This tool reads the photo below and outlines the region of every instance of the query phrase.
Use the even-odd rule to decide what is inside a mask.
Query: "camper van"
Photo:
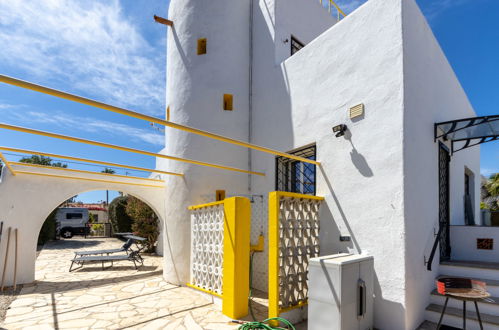
[[[88,221],[89,223],[89,214],[88,209],[84,208],[58,208],[56,215],[56,229],[58,236],[65,238],[70,238],[76,235],[84,235],[86,236],[89,232]]]

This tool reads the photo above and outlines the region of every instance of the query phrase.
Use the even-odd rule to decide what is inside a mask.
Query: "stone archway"
[[[17,284],[29,283],[34,282],[37,240],[41,228],[47,216],[65,200],[80,193],[95,190],[116,190],[125,192],[140,199],[150,206],[159,217],[161,230],[160,235],[164,230],[165,203],[164,199],[165,191],[163,186],[152,186],[149,181],[133,178],[125,178],[118,180],[123,183],[102,182],[68,178],[50,177],[40,175],[20,174],[14,176],[5,169],[2,174],[0,185],[0,221],[4,221],[4,232],[0,246],[0,263],[2,269],[7,243],[6,234],[9,227],[18,229],[18,251]],[[8,269],[14,270],[14,243],[12,238],[10,239]],[[61,170],[39,168],[35,171],[40,174],[46,173],[68,175]],[[102,179],[102,175],[97,174],[78,174],[78,178],[95,179]],[[13,271],[6,271],[5,286],[13,284]]]

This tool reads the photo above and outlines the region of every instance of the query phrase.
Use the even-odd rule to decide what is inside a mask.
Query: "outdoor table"
[[[486,291],[474,288],[464,288],[460,289],[453,289],[452,292],[447,292],[445,295],[446,299],[444,305],[437,327],[437,330],[439,330],[444,316],[448,301],[451,298],[459,300],[463,302],[463,329],[466,330],[466,303],[469,301],[474,303],[480,327],[483,330],[483,327],[481,319],[477,302],[480,300],[490,297],[491,295]]]

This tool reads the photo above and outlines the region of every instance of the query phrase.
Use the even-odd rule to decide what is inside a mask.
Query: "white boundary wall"
[[[451,226],[450,230],[452,234],[450,234],[452,250],[452,259],[461,260],[467,260],[491,262],[499,262],[499,227],[473,226]],[[493,249],[489,250],[477,249],[477,239],[485,239],[493,239]]]
[[[17,284],[34,282],[37,241],[39,233],[44,221],[51,212],[67,199],[84,192],[96,190],[114,190],[121,191],[137,197],[149,205],[158,216],[162,227],[164,223],[164,188],[152,188],[140,186],[96,182],[19,174],[14,176],[4,167],[0,183],[0,221],[4,222],[3,234],[0,246],[0,269],[3,269],[4,260],[7,242],[7,227],[18,228],[18,261]],[[12,233],[9,248],[9,257],[6,275],[6,286],[11,285],[13,281],[14,257],[14,236]],[[68,171],[18,166],[14,166],[15,169],[33,172],[63,175],[68,175]],[[122,178],[118,180],[132,183],[151,184],[151,181],[147,181],[128,178]],[[102,175],[78,173],[78,177],[105,179]],[[163,242],[159,242],[158,249],[162,249]]]

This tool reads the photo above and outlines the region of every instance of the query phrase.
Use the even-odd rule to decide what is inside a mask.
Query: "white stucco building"
[[[14,176],[15,172],[36,171],[20,164],[2,172],[0,179],[0,219],[6,227],[18,228],[21,242],[18,283],[33,282],[37,238],[44,219],[61,202],[81,192],[100,189],[120,190],[140,198],[154,209],[160,219],[165,280],[184,286],[192,281],[193,257],[191,253],[192,233],[190,206],[211,202],[218,196],[243,196],[251,200],[251,244],[256,246],[260,237],[264,240],[263,252],[254,252],[253,287],[265,293],[272,288],[269,237],[279,229],[270,228],[270,203],[277,190],[315,197],[304,213],[313,214],[319,227],[291,231],[289,239],[306,237],[311,243],[301,250],[295,247],[292,253],[306,251],[291,266],[303,266],[296,278],[306,285],[308,257],[340,253],[365,254],[374,256],[374,328],[387,330],[416,329],[426,320],[437,322],[443,305],[442,297],[434,294],[435,280],[440,275],[466,276],[485,280],[492,295],[499,297],[499,274],[498,229],[481,226],[479,204],[480,147],[467,148],[488,134],[478,132],[484,122],[497,135],[499,116],[481,117],[475,120],[476,115],[430,28],[414,0],[370,0],[340,21],[316,0],[171,0],[168,17],[174,24],[168,27],[167,66],[167,112],[165,120],[320,162],[316,165],[223,142],[170,127],[165,128],[166,148],[160,152],[178,159],[157,158],[156,170],[177,173],[153,178],[124,178],[117,182],[102,179],[102,173],[85,173],[79,178],[70,177],[63,169],[38,169],[35,174]],[[499,299],[479,303],[486,329],[499,329]],[[297,307],[282,313],[290,320],[299,321],[307,317],[306,292]],[[182,162],[178,158],[218,164],[263,174],[252,175]],[[461,322],[457,309],[448,309],[444,323],[455,326]],[[223,206],[209,215],[224,226]],[[468,325],[473,329],[478,328],[477,315],[470,314]],[[7,242],[2,238],[0,252],[3,257]],[[12,284],[12,274],[7,272],[6,285]],[[30,208],[24,207],[26,198],[33,202]]]
[[[306,147],[305,157],[314,157],[322,163],[321,167],[305,169],[314,182],[287,182],[276,173],[283,164],[270,155],[207,139],[172,129],[166,129],[166,152],[181,157],[201,159],[266,173],[265,177],[226,173],[178,162],[158,161],[157,167],[186,173],[185,181],[167,177],[166,201],[167,237],[171,253],[166,252],[165,275],[169,281],[183,283],[189,282],[190,221],[187,206],[213,200],[216,190],[225,190],[228,195],[252,196],[252,207],[265,207],[269,191],[289,189],[325,197],[320,217],[320,255],[342,252],[367,253],[375,257],[375,326],[380,329],[414,329],[426,319],[434,318],[426,309],[430,304],[430,294],[439,271],[437,256],[431,272],[426,266],[439,226],[439,206],[445,208],[439,200],[439,148],[450,147],[450,141],[435,140],[434,123],[476,116],[453,71],[414,0],[371,0],[339,22],[316,1],[302,0],[209,1],[171,0],[168,17],[175,24],[168,32],[167,80],[170,120],[223,135],[280,150],[295,151]],[[479,147],[454,153],[450,165],[449,221],[451,225],[464,225],[464,206],[465,172],[469,177],[472,191],[479,192]],[[257,288],[265,290],[266,268],[257,265]],[[348,129],[343,137],[336,138],[331,127],[345,123]],[[351,120],[349,108],[364,104],[364,114]],[[474,192],[472,200],[474,219],[479,219],[479,195]],[[233,110],[224,110],[224,93],[233,95]],[[198,54],[197,41],[205,38],[206,53]],[[306,46],[292,56],[292,49],[297,41]],[[252,244],[258,235],[258,227],[253,224]],[[265,255],[257,256],[265,266]],[[261,219],[251,219],[266,222],[266,211]]]

